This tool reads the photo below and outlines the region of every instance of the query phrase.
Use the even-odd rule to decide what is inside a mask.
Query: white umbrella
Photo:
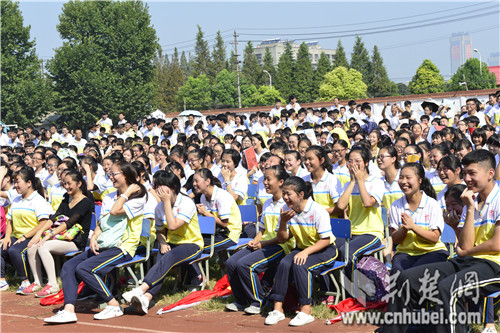
[[[200,112],[196,110],[185,110],[178,115],[181,116],[189,116],[191,115],[197,117],[203,117],[203,114]]]
[[[152,117],[157,118],[165,119],[165,112],[164,114],[161,110],[158,110],[154,111],[151,115]]]

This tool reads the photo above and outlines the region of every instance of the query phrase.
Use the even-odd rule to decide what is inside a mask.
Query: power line
[[[438,22],[429,23],[425,23],[412,26],[406,26],[394,29],[388,29],[375,31],[361,32],[348,34],[327,36],[319,37],[314,37],[315,40],[330,39],[346,37],[350,37],[358,35],[360,36],[365,35],[369,35],[390,32],[394,32],[398,31],[409,30],[417,28],[426,27],[459,21],[480,17],[488,16],[499,13],[498,9],[497,11],[484,14],[471,15],[470,17],[462,18],[450,19]],[[247,41],[256,42],[260,42],[260,40],[244,40],[240,42],[249,42]]]
[[[495,1],[485,2],[464,6],[439,11],[435,11],[427,13],[412,15],[410,16],[393,18],[380,20],[364,22],[348,23],[351,25],[363,24],[364,25],[373,23],[377,23],[396,20],[400,20],[410,18],[414,18],[416,17],[432,15],[445,12],[448,13],[451,11],[483,5],[491,3],[495,3],[498,1],[494,0]],[[321,26],[311,27],[291,27],[283,28],[285,27],[279,28],[237,28],[237,30],[256,30],[254,31],[263,30],[292,30],[315,29],[319,29],[337,27],[341,26],[345,26],[345,24],[340,24],[338,25]],[[457,15],[456,13],[452,15]]]
[[[401,24],[385,25],[382,27],[376,27],[359,29],[351,30],[347,30],[331,32],[315,32],[293,33],[285,33],[279,34],[282,36],[304,36],[302,35],[312,36],[329,34],[350,33],[357,32],[358,35],[363,31],[370,31],[385,28],[395,28],[407,26],[413,24],[421,23],[421,20],[410,22],[406,22]],[[497,11],[477,14],[471,17],[473,17],[490,15],[498,12],[498,7],[497,5],[482,9],[482,10],[493,9],[497,9]],[[268,33],[264,34],[260,33],[242,33],[243,35],[252,36],[269,36],[275,33]],[[470,18],[470,16],[464,17],[454,17],[453,20],[461,20]],[[472,13],[468,12],[456,14],[453,16],[460,15],[469,15]],[[430,23],[426,25],[432,25],[437,23]]]
[[[182,44],[187,43],[191,43],[192,41],[196,41],[196,37],[195,39],[185,40],[187,41],[178,42],[167,44],[161,45],[161,47],[164,47]],[[227,29],[229,30],[225,30],[221,32],[220,32],[222,36],[222,34],[233,30],[234,29]],[[206,38],[210,38],[208,37],[216,36],[217,34],[216,32],[215,34],[211,34],[204,37]]]

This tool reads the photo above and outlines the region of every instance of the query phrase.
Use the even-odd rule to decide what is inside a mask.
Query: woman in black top
[[[31,294],[35,293],[35,297],[43,297],[57,293],[59,289],[57,282],[54,261],[52,254],[61,255],[71,251],[80,251],[84,250],[89,236],[92,214],[94,207],[92,196],[87,189],[86,184],[81,173],[71,170],[64,175],[62,182],[67,192],[64,196],[62,201],[57,211],[51,218],[49,223],[53,223],[62,215],[67,217],[67,221],[62,223],[52,231],[48,231],[41,241],[37,244],[28,249],[28,260],[34,276],[34,283],[23,291],[23,294]],[[82,228],[71,241],[66,240],[52,239],[54,235],[58,234],[73,227],[81,229],[77,225]],[[42,264],[48,276],[48,282],[41,290]]]

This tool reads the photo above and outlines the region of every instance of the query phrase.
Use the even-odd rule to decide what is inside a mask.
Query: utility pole
[[[241,96],[240,81],[239,64],[239,60],[238,58],[239,56],[237,48],[237,36],[236,31],[234,31],[235,49],[236,64],[237,80],[238,98],[238,106],[241,110],[242,107],[241,102]]]

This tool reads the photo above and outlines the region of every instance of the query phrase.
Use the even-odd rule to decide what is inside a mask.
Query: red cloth
[[[332,324],[341,321],[342,314],[352,312],[357,312],[372,309],[382,309],[382,311],[386,311],[387,303],[382,301],[376,302],[367,302],[366,306],[364,306],[355,299],[351,298],[347,299],[334,305],[326,305],[331,309],[337,311],[338,316],[334,318],[326,321],[328,324]]]
[[[63,289],[61,289],[57,294],[45,297],[41,299],[40,304],[43,306],[48,305],[52,305],[64,303],[64,296]],[[83,288],[84,286],[84,282],[80,282],[77,293],[79,294]]]
[[[227,275],[224,275],[215,285],[213,290],[204,290],[194,291],[184,298],[174,303],[163,308],[158,310],[157,314],[161,314],[169,312],[176,311],[194,306],[200,304],[201,302],[209,300],[215,297],[221,297],[231,295],[232,291],[228,281]]]

